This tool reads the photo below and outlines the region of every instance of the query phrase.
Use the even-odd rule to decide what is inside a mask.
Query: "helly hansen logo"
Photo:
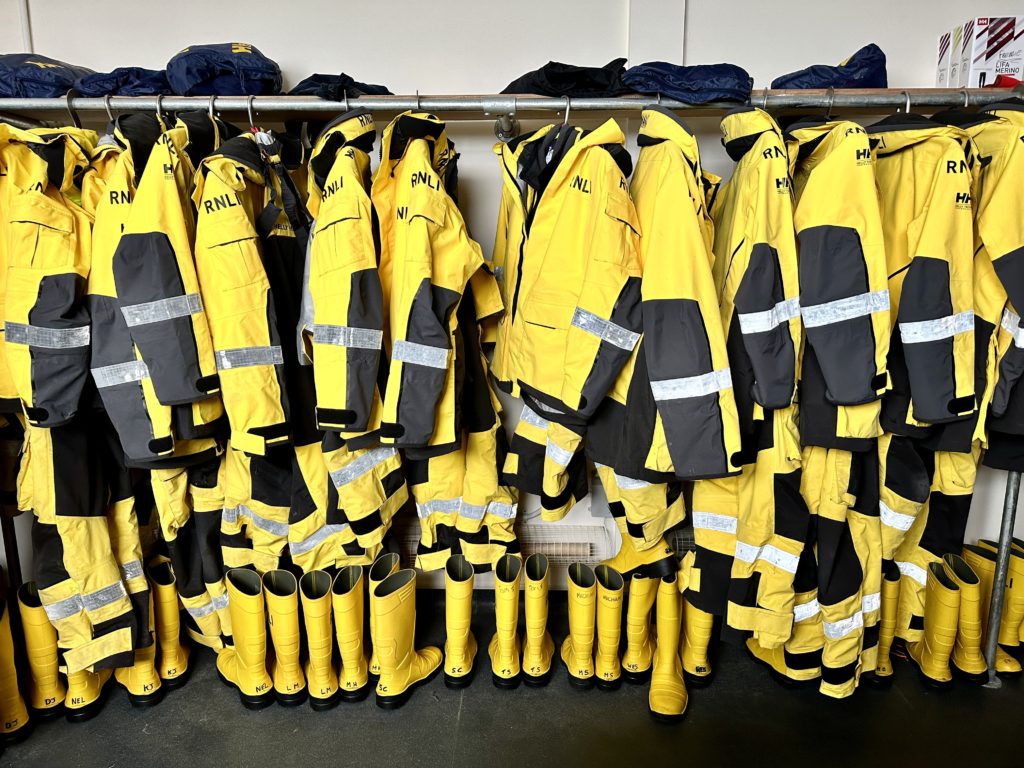
[[[789,190],[790,186],[790,182],[788,177],[784,177],[775,179],[775,185],[776,191],[781,193]]]
[[[38,67],[44,69],[61,68],[61,65],[55,63],[43,62],[31,60],[25,62],[26,64]]]
[[[132,201],[131,196],[127,190],[113,190],[109,192],[109,201],[111,205],[130,204]]]
[[[947,174],[952,173],[964,173],[968,171],[968,163],[964,160],[948,160],[946,163],[946,167],[945,171]]]
[[[971,195],[966,192],[960,192],[956,194],[955,201],[955,206],[959,209],[969,209],[971,204]]]
[[[438,178],[432,174],[422,171],[416,171],[411,177],[411,186],[414,188],[420,184],[424,184],[428,187],[437,191],[440,191],[440,182]]]
[[[322,196],[325,200],[343,188],[343,179],[339,178],[325,185]]]
[[[231,52],[234,54],[252,54],[252,48],[251,44],[243,43],[231,43]]]
[[[777,146],[773,146],[762,151],[762,157],[765,159],[770,159],[776,157],[785,158],[786,156],[784,152]]]
[[[226,193],[213,198],[214,199],[204,201],[204,209],[207,214],[211,214],[217,211],[241,205],[241,199],[237,192],[235,193]]]
[[[869,148],[857,149],[855,155],[855,163],[859,166],[866,166],[872,164],[871,152]]]
[[[571,181],[570,185],[570,189],[578,190],[586,194],[591,194],[591,184],[590,180],[580,176],[581,175],[575,175]]]

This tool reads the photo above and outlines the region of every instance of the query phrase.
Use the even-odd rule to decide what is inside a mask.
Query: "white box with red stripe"
[[[977,88],[993,85],[999,75],[1024,80],[1024,16],[1008,16],[1004,17],[978,17],[968,20],[963,27],[963,38],[956,82],[950,80],[950,86]]]
[[[938,49],[936,80],[935,83],[936,87],[947,87],[949,82],[949,73],[951,41],[951,33],[943,33],[938,39]]]

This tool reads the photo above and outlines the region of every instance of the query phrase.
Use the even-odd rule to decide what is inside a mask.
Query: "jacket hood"
[[[317,138],[311,154],[309,165],[311,182],[316,185],[318,190],[322,190],[338,152],[344,148],[353,148],[368,156],[372,151],[376,136],[376,127],[371,113],[367,109],[359,108],[340,115],[328,124]]]
[[[721,127],[723,137],[722,142],[727,152],[734,161],[739,161],[750,149],[761,135],[769,130],[781,135],[780,128],[774,119],[766,112],[756,107],[747,106],[733,109],[722,118]]]
[[[936,138],[945,137],[962,143],[970,140],[967,134],[959,128],[938,123],[926,117],[912,113],[906,114],[901,113],[890,116],[866,128],[873,140],[877,140],[877,149],[880,154],[889,154]]]
[[[691,164],[697,166],[699,176],[699,152],[696,137],[688,125],[677,114],[658,106],[650,106],[643,109],[641,125],[638,135],[638,144],[641,148],[666,141],[671,143],[677,147]]]

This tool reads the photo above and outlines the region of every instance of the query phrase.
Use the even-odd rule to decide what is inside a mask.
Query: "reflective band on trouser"
[[[574,453],[561,447],[554,443],[548,442],[545,449],[545,456],[562,467],[567,467],[573,457]]]
[[[144,303],[121,307],[126,324],[131,327],[167,321],[200,313],[203,309],[202,301],[199,294],[187,294]]]
[[[72,596],[50,604],[43,604],[44,610],[51,623],[63,620],[75,615],[84,609],[84,605],[79,595],[72,595]]]
[[[903,344],[909,344],[929,342],[950,338],[956,335],[972,331],[974,327],[974,312],[973,310],[932,320],[903,323],[898,324]]]
[[[817,598],[806,603],[795,605],[793,611],[793,615],[794,623],[804,621],[814,617],[820,613],[820,606]]]
[[[823,621],[823,630],[825,637],[831,640],[838,640],[858,630],[863,628],[863,615],[862,611],[857,611],[854,615],[844,619],[835,622]]]
[[[137,560],[133,560],[125,563],[120,566],[121,575],[124,580],[129,580],[142,577],[143,575],[143,569],[141,561]]]
[[[248,347],[216,351],[215,356],[217,369],[221,370],[264,365],[283,365],[283,355],[281,346],[269,346],[265,347]]]
[[[810,328],[833,324],[883,311],[888,311],[890,306],[888,289],[878,291],[865,293],[816,305],[802,306],[800,310],[805,328]]]
[[[416,504],[418,514],[420,518],[425,518],[432,514],[439,513],[458,513],[462,505],[462,500],[458,498],[454,499],[437,499],[422,503]]]
[[[225,508],[223,511],[222,519],[227,522],[232,523],[236,522],[239,516],[245,517],[251,522],[253,526],[265,532],[278,536],[287,536],[288,532],[288,523],[271,520],[254,513],[247,505],[238,505],[237,507]]]
[[[90,612],[96,611],[121,599],[127,597],[127,592],[123,583],[119,581],[108,586],[82,596],[82,601],[86,610]]]
[[[926,586],[927,582],[927,574],[924,568],[909,562],[897,561],[896,564],[901,574],[917,582],[922,586]]]
[[[333,483],[338,488],[353,481],[371,471],[378,466],[397,454],[397,449],[390,447],[377,447],[358,457],[347,465],[330,473]]]
[[[618,325],[582,308],[577,307],[572,318],[572,325],[617,347],[627,351],[632,351],[640,339],[640,334]]]
[[[692,524],[694,529],[707,530],[733,534],[737,534],[738,522],[737,518],[727,515],[705,512],[694,512],[692,515]]]
[[[540,416],[528,406],[524,405],[519,419],[524,422],[540,429],[547,429],[549,425],[549,421]]]
[[[33,347],[51,349],[69,349],[89,346],[91,337],[90,326],[74,328],[63,329],[47,328],[7,321],[5,325],[5,338],[7,343],[28,345]]]
[[[403,340],[399,340],[394,343],[392,359],[396,361],[414,364],[443,370],[447,368],[448,356],[448,349]]]
[[[614,473],[615,481],[620,490],[640,490],[651,486],[651,483],[640,479],[632,478]]]
[[[862,596],[862,611],[865,613],[869,613],[880,609],[881,597],[880,591]]]
[[[289,543],[289,549],[292,555],[299,555],[304,554],[320,544],[332,535],[341,533],[349,527],[347,524],[326,524],[302,541]]]
[[[463,503],[459,511],[459,516],[465,518],[476,520],[482,520],[484,516],[486,508],[486,505],[479,505]]]
[[[902,531],[908,531],[914,523],[915,517],[897,512],[886,505],[883,501],[879,501],[880,519],[883,525]]]
[[[1020,327],[1020,317],[1016,314],[1008,309],[1004,309],[1001,321],[1002,327],[1010,333],[1013,338],[1014,345],[1019,348],[1024,348],[1024,331]]]
[[[731,371],[728,367],[705,374],[695,376],[650,382],[652,392],[655,400],[660,401],[696,398],[732,388]]]
[[[69,673],[81,671],[112,657],[132,651],[132,628],[126,627],[99,636],[94,639],[72,649],[65,650],[64,659]]]
[[[206,617],[216,612],[217,608],[211,599],[211,601],[201,606],[196,607],[185,605],[187,612],[194,618],[198,620]]]
[[[772,545],[765,545],[760,547],[737,541],[734,557],[742,562],[753,563],[757,560],[761,560],[788,572],[795,574],[799,560],[798,556],[786,552]]]
[[[382,348],[382,331],[378,330],[343,326],[319,324],[312,324],[310,327],[312,331],[314,343],[331,345],[339,347],[378,350]]]
[[[486,505],[486,514],[505,519],[513,519],[516,517],[517,505],[514,503],[491,501]]]
[[[114,364],[90,369],[97,388],[106,388],[139,381],[149,378],[149,369],[144,361],[138,360],[129,362]]]
[[[739,320],[741,332],[746,335],[767,332],[800,315],[800,308],[799,297],[778,302],[771,310],[748,313],[739,313],[737,316]]]

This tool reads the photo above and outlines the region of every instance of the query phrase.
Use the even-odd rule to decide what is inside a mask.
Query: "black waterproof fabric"
[[[175,94],[186,96],[232,95],[271,95],[281,93],[282,77],[279,65],[248,43],[223,43],[191,46],[182,50],[168,62],[166,70],[167,78]]]
[[[69,64],[37,54],[0,54],[0,98],[52,98],[64,95],[73,88],[77,79],[94,73],[90,69]]]
[[[164,70],[154,70],[137,67],[118,67],[109,72],[89,74],[79,78],[74,85],[74,89],[78,95],[86,97],[102,97],[107,95],[126,96],[169,95],[172,91]]]
[[[309,95],[332,101],[343,101],[345,97],[354,98],[367,95],[393,95],[386,86],[355,81],[352,77],[344,73],[336,75],[315,73],[305,78],[290,90],[287,95]]]
[[[771,88],[777,89],[868,88],[888,88],[885,53],[873,43],[863,47],[838,66],[814,65],[805,69],[781,76],[772,81]]]
[[[623,83],[625,58],[619,58],[610,62],[603,67],[585,67],[557,62],[550,62],[539,69],[526,73],[512,82],[500,92],[504,94],[533,94],[545,96],[596,97],[612,97],[630,93],[630,89]]]
[[[643,94],[658,94],[688,104],[694,105],[720,101],[745,103],[749,100],[753,82],[751,76],[739,66],[726,63],[708,65],[682,66],[659,61],[642,64],[627,70],[623,77],[623,83],[635,92]]]

